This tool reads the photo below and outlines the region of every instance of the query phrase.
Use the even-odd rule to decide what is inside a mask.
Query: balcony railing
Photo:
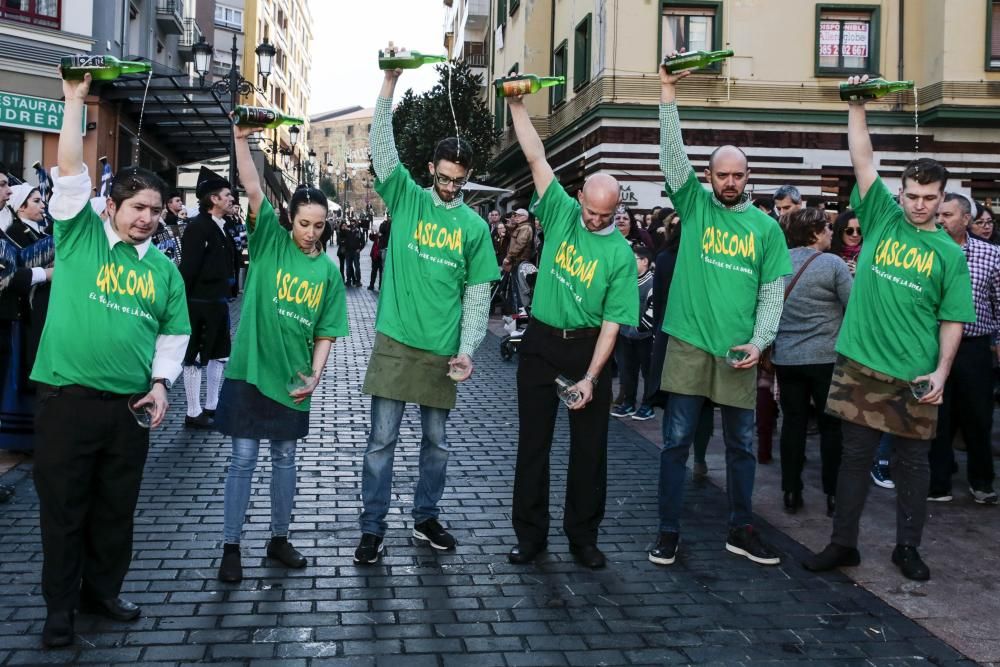
[[[473,54],[463,53],[462,59],[469,67],[488,67],[489,57],[487,54]]]
[[[184,31],[179,40],[178,48],[184,51],[189,51],[199,40],[202,36],[202,32],[194,18],[183,18]]]
[[[178,0],[157,0],[156,7],[156,18],[158,26],[167,34],[174,34],[181,35],[184,31],[184,26],[182,12],[182,3]]]

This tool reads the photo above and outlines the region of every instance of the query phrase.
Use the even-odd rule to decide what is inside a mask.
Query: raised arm
[[[237,168],[241,183],[248,197],[250,211],[256,214],[259,210],[264,198],[264,194],[260,184],[259,174],[253,161],[247,139],[252,134],[260,131],[260,128],[235,126],[234,131]]]
[[[537,196],[540,200],[555,177],[552,169],[545,157],[544,146],[531,121],[521,96],[507,98],[515,133],[531,171]]]
[[[62,81],[63,94],[65,99],[64,111],[57,152],[57,163],[60,177],[71,176],[84,173],[83,150],[82,119],[85,98],[88,94],[91,81],[91,74],[85,74],[82,81]]]
[[[660,128],[660,165],[668,189],[675,192],[683,186],[689,177],[692,168],[687,156],[682,137],[678,112],[676,104],[676,83],[690,74],[690,70],[671,75],[661,63],[659,70],[661,85],[661,95],[659,112]]]
[[[874,164],[873,150],[866,120],[866,112],[863,100],[849,102],[848,131],[848,137],[850,157],[855,174],[859,195],[863,199],[878,177]],[[859,77],[850,77],[847,83],[852,84],[866,81],[869,76]]]
[[[381,181],[387,180],[399,163],[398,151],[395,147],[392,123],[392,101],[396,85],[402,70],[385,70],[383,82],[376,104],[370,132],[370,141],[372,161],[377,178]]]

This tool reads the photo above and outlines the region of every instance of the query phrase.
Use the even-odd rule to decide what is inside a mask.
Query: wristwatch
[[[592,375],[588,372],[587,374],[586,372],[583,379],[588,380],[592,385],[592,386],[596,387],[598,383],[598,378]]]
[[[162,384],[165,389],[169,391],[170,387],[170,383],[164,378],[153,378],[151,382],[151,387],[156,384]]]

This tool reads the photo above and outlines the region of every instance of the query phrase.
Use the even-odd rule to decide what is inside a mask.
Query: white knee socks
[[[206,378],[207,384],[205,410],[216,410],[221,388],[226,359],[212,360],[208,362],[206,370]]]
[[[193,418],[199,416],[202,412],[200,396],[201,384],[201,368],[195,365],[183,366],[183,373],[185,390],[187,405],[187,416]]]

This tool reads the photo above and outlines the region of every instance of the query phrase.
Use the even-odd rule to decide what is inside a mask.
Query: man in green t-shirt
[[[670,74],[661,65],[660,160],[668,193],[684,227],[662,329],[670,335],[660,387],[668,393],[659,479],[659,537],[647,556],[651,562],[666,566],[676,561],[687,459],[703,404],[708,400],[721,407],[726,450],[727,488],[730,510],[726,550],[759,564],[777,565],[780,559],[753,529],[752,502],[756,463],[752,448],[757,379],[756,366],[763,351],[773,342],[780,320],[784,289],[783,276],[791,273],[791,263],[784,236],[777,222],[754,206],[745,191],[749,175],[747,156],[736,146],[721,146],[711,154],[705,174],[712,191],[703,188],[688,160],[682,140],[676,102],[676,83],[690,73]]]
[[[576,561],[589,568],[604,568],[605,558],[597,545],[599,527],[604,515],[607,481],[607,439],[611,397],[611,378],[607,363],[616,343],[619,325],[638,325],[637,267],[630,247],[612,223],[620,192],[618,181],[608,174],[596,174],[587,179],[575,198],[570,197],[556,179],[521,98],[507,98],[517,137],[531,172],[537,200],[535,211],[545,237],[532,304],[532,319],[519,347],[518,390],[519,430],[512,513],[517,542],[507,557],[514,564],[528,564],[547,548],[549,521],[549,455],[559,403],[560,377],[572,384],[565,394],[570,420],[570,453],[563,527]]]
[[[463,200],[461,190],[469,179],[474,158],[470,144],[455,136],[438,142],[428,169],[434,185],[421,189],[398,158],[392,130],[392,98],[401,70],[386,70],[371,127],[371,157],[377,178],[376,189],[392,212],[393,222],[385,259],[376,322],[377,334],[362,390],[371,396],[371,426],[364,461],[362,487],[361,539],[354,556],[355,563],[372,564],[381,558],[391,493],[394,452],[406,403],[420,405],[422,432],[418,479],[414,493],[413,536],[440,550],[453,550],[457,542],[438,522],[440,499],[443,495],[449,451],[445,431],[449,410],[454,408],[458,383],[469,379],[473,371],[472,355],[486,333],[490,283],[500,277],[488,226]]]
[[[39,500],[43,555],[42,591],[49,612],[41,636],[46,647],[65,646],[73,641],[74,610],[98,613],[120,622],[137,619],[140,608],[119,596],[132,556],[133,517],[149,443],[149,429],[159,426],[167,409],[167,387],[179,374],[190,331],[183,281],[174,263],[152,245],[167,187],[153,172],[137,167],[125,167],[116,174],[107,202],[108,219],[102,222],[89,205],[92,182],[84,162],[80,125],[91,78],[88,73],[83,81],[63,81],[65,108],[58,150],[58,167],[53,170],[54,193],[49,208],[54,220],[56,266],[47,319],[31,378],[38,384],[34,478]]]
[[[856,278],[836,348],[840,356],[836,362],[826,411],[843,420],[843,451],[838,478],[834,523],[830,545],[802,563],[813,572],[860,564],[858,537],[860,519],[870,484],[868,477],[874,453],[883,433],[894,434],[892,475],[896,488],[897,510],[896,545],[891,558],[907,579],[928,580],[931,572],[918,553],[926,516],[926,503],[930,480],[928,453],[937,429],[938,408],[962,335],[963,323],[975,321],[970,275],[964,252],[936,222],[936,213],[944,195],[948,173],[942,164],[926,157],[913,160],[903,170],[898,204],[876,170],[863,101],[849,103],[848,138],[851,159],[857,183],[850,199],[866,239],[857,263]],[[851,77],[850,84],[868,78]]]

